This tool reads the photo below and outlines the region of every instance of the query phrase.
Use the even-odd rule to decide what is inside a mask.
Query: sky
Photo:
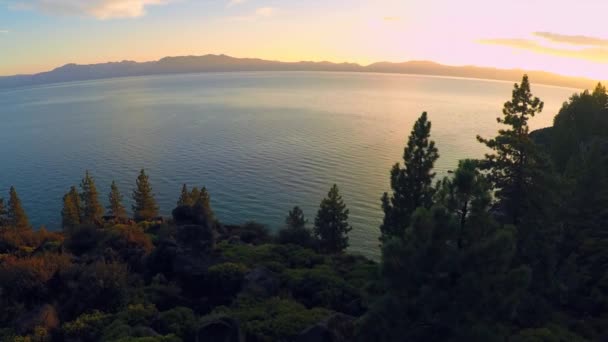
[[[608,80],[608,0],[435,0],[286,0],[0,0],[0,75],[8,75],[41,72],[69,63],[85,64],[126,60],[145,61],[156,60],[166,56],[217,54],[288,61],[313,60],[367,64],[380,61],[429,60],[450,65],[469,65],[549,71],[565,75],[582,76],[598,80]]]

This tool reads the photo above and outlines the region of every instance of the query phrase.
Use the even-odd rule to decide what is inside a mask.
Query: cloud
[[[7,34],[10,32],[7,30],[0,30],[0,34]]]
[[[232,21],[254,21],[263,18],[268,18],[274,16],[278,13],[278,9],[273,7],[262,7],[257,9],[252,13],[247,15],[228,17],[227,20]]]
[[[608,47],[608,39],[587,36],[579,35],[565,35],[556,33],[548,32],[534,32],[535,36],[557,43],[561,43],[574,45],[593,46],[601,46]]]
[[[543,43],[532,39],[510,38],[500,38],[479,40],[478,42],[482,44],[506,46],[514,49],[531,51],[536,53],[556,56],[584,60],[599,63],[608,64],[608,48],[602,47],[607,45],[602,45],[600,38],[584,37],[593,39],[596,45],[590,44],[582,44],[582,39],[574,38],[583,36],[570,36],[556,35],[555,39],[546,39],[552,42],[558,42],[556,39],[561,43],[566,43],[566,39],[572,45],[585,45],[585,48],[566,48],[543,45]],[[579,43],[572,43],[575,41]]]
[[[139,17],[145,15],[147,6],[156,5],[164,5],[174,0],[9,0],[9,4],[10,8],[24,10],[37,10],[49,13],[68,15],[81,15],[92,16],[100,19],[123,18]]]
[[[272,16],[276,13],[276,9],[272,7],[264,7],[256,9],[255,14],[256,16],[263,17],[267,17]]]
[[[243,4],[244,3],[248,1],[246,0],[230,0],[227,5],[228,8]]]

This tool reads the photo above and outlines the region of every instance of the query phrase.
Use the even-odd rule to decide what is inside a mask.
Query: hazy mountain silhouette
[[[285,62],[248,58],[236,58],[224,55],[205,55],[200,56],[166,57],[158,61],[140,63],[132,61],[117,62],[86,65],[68,64],[50,71],[31,75],[20,75],[0,77],[0,88],[13,88],[46,84],[120,77],[188,73],[252,71],[320,71],[343,72],[369,72],[411,74],[464,77],[512,81],[518,81],[524,73],[528,73],[535,83],[581,88],[592,88],[597,82],[588,79],[564,76],[541,71],[508,70],[470,66],[449,66],[427,61],[412,61],[401,63],[380,62],[365,66],[352,63],[312,62],[307,61],[297,62]]]

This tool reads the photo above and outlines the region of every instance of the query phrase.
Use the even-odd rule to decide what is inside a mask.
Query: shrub
[[[308,307],[323,307],[353,315],[360,315],[363,311],[360,291],[349,284],[327,266],[323,265],[312,269],[303,269],[287,270],[288,286],[294,298]]]
[[[175,307],[173,309],[160,313],[158,324],[158,331],[163,334],[173,334],[180,337],[185,341],[193,340],[195,335],[198,324],[197,317],[191,309],[186,307]]]
[[[292,300],[276,298],[272,298],[264,301],[258,301],[254,299],[243,297],[238,300],[233,307],[227,308],[219,308],[216,313],[223,313],[240,321],[248,340],[267,342],[274,341],[284,341],[291,340],[306,328],[330,315],[330,311],[322,308],[318,308],[308,309],[304,306]]]
[[[94,311],[92,312],[83,314],[73,321],[65,323],[63,326],[63,331],[67,339],[90,341],[98,340],[102,330],[111,321],[112,317],[111,315],[103,313],[99,311]]]
[[[95,226],[89,225],[84,225],[71,229],[67,234],[67,238],[65,244],[68,250],[78,256],[95,252],[103,240],[105,240],[106,234],[105,230],[100,229]]]
[[[58,271],[67,269],[70,265],[70,261],[69,256],[49,253],[23,258],[18,258],[10,255],[5,257],[0,264],[0,284],[2,284],[2,296],[8,298],[13,301],[22,301],[26,303],[35,303],[46,298],[48,289],[47,284]]]
[[[244,277],[247,271],[247,267],[244,264],[227,262],[209,267],[207,275],[207,282],[212,295],[226,298],[227,297],[231,297],[240,291]]]
[[[267,227],[261,224],[254,222],[246,222],[238,231],[241,240],[246,243],[250,243],[256,245],[271,242],[271,236]]]
[[[298,245],[305,248],[316,249],[318,248],[318,242],[312,235],[311,231],[303,227],[291,227],[282,229],[278,233],[278,242],[282,244],[291,244]]]

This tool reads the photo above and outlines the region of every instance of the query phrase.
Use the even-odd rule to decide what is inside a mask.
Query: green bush
[[[291,340],[306,328],[329,316],[332,313],[328,310],[321,308],[308,309],[303,305],[292,300],[277,298],[273,298],[263,301],[258,301],[254,299],[245,297],[239,299],[232,308],[220,308],[215,312],[225,314],[240,321],[248,340],[265,342],[276,341],[286,341]]]
[[[353,315],[359,315],[363,312],[362,301],[362,297],[359,290],[349,284],[343,279],[333,270],[326,265],[322,265],[311,269],[299,269],[287,270],[286,274],[288,278],[288,286],[294,298],[308,307],[325,307],[337,311]]]
[[[247,267],[244,264],[228,262],[209,267],[207,275],[207,282],[212,295],[223,297],[230,297],[239,292],[245,275],[247,271]]]
[[[109,324],[112,319],[111,315],[103,313],[99,311],[95,311],[83,314],[73,321],[65,323],[63,326],[63,331],[66,337],[67,338],[71,338],[79,340],[90,341],[98,340],[102,330]]]
[[[193,340],[198,324],[198,320],[192,309],[185,307],[176,307],[172,309],[161,313],[160,312],[158,324],[158,331],[163,334],[173,334],[181,338],[185,341]]]

